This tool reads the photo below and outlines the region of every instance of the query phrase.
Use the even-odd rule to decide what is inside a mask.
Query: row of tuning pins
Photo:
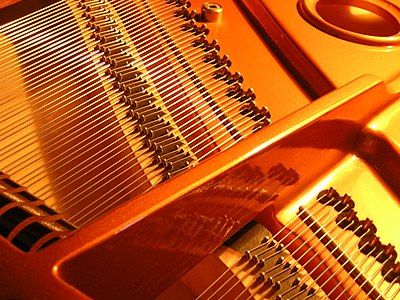
[[[118,77],[123,86],[124,91],[129,93],[129,89],[136,91],[139,89],[144,90],[148,85],[145,79],[137,83],[139,77],[137,70],[141,61],[139,57],[135,57],[129,52],[130,46],[123,38],[122,34],[110,11],[106,8],[106,3],[100,0],[91,0],[80,3],[84,10],[83,17],[88,19],[87,26],[94,30],[92,36],[98,43],[94,49],[105,53],[101,59],[110,66],[109,72]],[[227,90],[226,94],[231,97],[247,103],[241,109],[241,113],[253,119],[257,123],[254,127],[254,132],[270,124],[271,116],[267,107],[258,108],[255,103],[255,95],[252,89],[245,91],[241,88],[243,77],[237,72],[232,75],[229,71],[231,63],[227,54],[221,57],[217,54],[220,48],[216,40],[210,42],[206,39],[209,31],[205,24],[198,26],[195,21],[196,11],[189,11],[190,2],[186,1],[175,0],[166,2],[174,4],[180,8],[176,11],[176,15],[188,21],[182,25],[182,30],[191,32],[197,38],[193,40],[193,46],[201,47],[207,54],[204,57],[204,61],[215,65],[219,69],[214,73],[215,78],[223,79],[229,84],[236,82],[237,84]]]
[[[100,0],[90,0],[81,2],[80,6],[84,11],[82,16],[88,20],[87,26],[93,30],[92,37],[97,43],[94,50],[104,53],[101,60],[110,66],[105,74],[115,78],[115,87],[124,94],[121,98],[122,102],[130,106],[129,116],[137,123],[135,130],[145,137],[145,145],[150,151],[154,151],[155,158],[154,162],[167,169],[167,178],[176,173],[179,169],[186,168],[193,162],[193,156],[183,148],[184,144],[179,136],[175,134],[177,131],[168,120],[165,111],[158,105],[159,101],[148,89],[152,87],[147,81],[140,69],[142,59],[130,53],[130,45],[125,41],[117,23],[112,17],[112,13],[107,8],[106,3]],[[188,21],[182,26],[182,30],[192,32],[197,38],[193,40],[193,45],[201,48],[208,54],[204,55],[204,62],[215,64],[218,68],[214,75],[215,78],[224,80],[233,87],[228,89],[226,93],[229,97],[235,98],[242,102],[246,103],[240,111],[254,119],[257,123],[253,130],[257,130],[270,123],[270,115],[267,108],[258,109],[254,103],[255,95],[251,89],[245,91],[240,87],[243,79],[239,73],[231,74],[228,69],[231,63],[227,56],[218,56],[219,47],[216,41],[209,42],[207,38],[208,30],[205,25],[197,26],[194,11],[189,12],[190,3],[186,1],[167,1],[180,7],[175,14]]]
[[[93,0],[95,1],[86,1],[80,5],[85,11],[82,16],[88,20],[87,26],[93,30],[92,39],[98,42],[93,50],[104,53],[100,60],[110,66],[105,74],[115,79],[114,84],[114,88],[124,93],[120,100],[130,107],[127,117],[132,118],[136,125],[134,131],[145,137],[144,146],[147,150],[153,154],[154,158],[153,164],[157,164],[166,169],[164,180],[177,173],[181,168],[187,168],[194,159],[192,155],[183,147],[184,144],[178,136],[173,133],[177,131],[165,117],[166,113],[157,103],[160,102],[153,93],[146,90],[151,87],[143,75],[143,72],[139,71],[141,64],[141,58],[130,53],[131,45],[125,41],[117,23],[112,17],[112,13],[107,8],[105,2]]]
[[[266,287],[266,293],[262,296],[277,300],[286,299],[319,299],[323,293],[319,288],[318,290],[316,284],[292,257],[285,247],[274,239],[268,236],[262,240],[261,244],[253,249],[246,251],[241,260],[246,261],[257,268],[259,272],[258,277],[253,285],[256,286],[263,283]],[[264,289],[257,288],[261,293]]]
[[[317,198],[319,202],[325,205],[331,206],[339,213],[335,221],[337,225],[343,229],[353,231],[354,234],[360,238],[358,245],[360,251],[366,255],[374,257],[375,260],[383,264],[381,271],[382,278],[391,283],[400,282],[400,262],[396,262],[397,257],[397,253],[394,246],[390,244],[384,245],[376,234],[377,229],[372,220],[368,219],[360,220],[357,216],[357,212],[354,210],[355,204],[349,195],[340,196],[336,190],[331,187],[327,190],[322,191],[319,193]]]

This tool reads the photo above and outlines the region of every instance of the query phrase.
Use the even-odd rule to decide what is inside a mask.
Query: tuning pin
[[[217,58],[216,63],[218,65],[224,65],[228,67],[230,67],[232,64],[230,60],[228,55],[224,54],[226,55],[223,55],[220,59],[220,57]],[[233,81],[236,81],[237,79],[236,80],[232,78]],[[231,75],[234,76],[236,75]]]
[[[201,26],[197,26],[192,28],[195,30],[195,34],[203,34],[208,35],[209,31],[209,30],[206,24],[202,24]],[[192,15],[194,11],[192,11],[191,14]],[[194,19],[195,15],[195,13],[193,17]]]
[[[194,19],[190,19],[188,22],[182,25],[182,29],[185,30],[197,29],[196,22]],[[181,14],[184,16],[190,12],[185,8],[182,8],[181,10]]]
[[[317,197],[317,200],[322,204],[333,206],[334,205],[339,201],[340,196],[338,192],[334,189],[332,187],[327,190],[324,190],[319,193]]]
[[[207,61],[213,61],[218,59],[218,51],[214,49],[212,50],[204,56],[204,59]]]
[[[376,257],[376,260],[382,263],[386,261],[386,260],[391,261],[395,261],[397,257],[397,253],[394,246],[390,244],[382,246],[383,248],[383,249],[380,254]]]
[[[224,79],[225,81],[231,83],[237,82],[240,83],[244,82],[243,81],[243,79],[242,75],[238,72],[233,73],[235,74],[229,73]],[[228,64],[227,65],[228,67]]]
[[[348,194],[343,195],[345,196],[340,197],[340,202],[336,205],[334,206],[335,210],[339,212],[344,211],[346,211],[351,209],[355,207],[355,203],[354,202]]]
[[[240,83],[235,83],[235,84],[228,88],[226,94],[231,97],[235,97],[239,95],[243,92],[242,87]]]
[[[360,237],[368,232],[368,234],[376,234],[377,230],[376,226],[373,224],[372,220],[371,220],[367,218],[367,219],[360,221],[357,227],[354,231],[355,234]]]
[[[209,48],[216,49],[219,51],[220,50],[216,48],[219,48],[218,44],[218,40],[217,39],[213,39],[212,41],[208,43]]]
[[[248,90],[244,92],[244,94],[242,98],[242,101],[244,101],[244,98],[247,102],[250,98],[250,100],[255,100],[256,96],[254,92],[254,89],[253,88],[249,88]]]
[[[342,212],[340,213],[335,220],[337,225],[343,229],[349,230],[353,230],[357,225],[359,221],[358,217],[356,215],[357,213],[352,209],[348,210],[350,211]]]
[[[377,256],[381,249],[382,244],[379,239],[380,238],[375,235],[369,235],[362,237],[358,245],[360,251],[366,255],[373,256]]]
[[[221,67],[217,70],[215,71],[213,75],[220,78],[220,77],[227,76],[227,74],[230,74],[229,70],[227,66],[223,66]]]
[[[387,261],[383,266],[381,272],[382,275],[387,282],[400,282],[400,262]]]

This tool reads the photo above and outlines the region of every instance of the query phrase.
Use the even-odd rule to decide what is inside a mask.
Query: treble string
[[[83,87],[96,83],[93,79],[93,71],[96,71],[96,66],[88,65],[85,64],[85,58],[78,60],[78,65],[71,68],[70,71],[75,70],[68,75],[63,77],[60,81],[49,84],[42,89],[30,95],[26,99],[30,102],[40,106],[40,108],[31,111],[31,115],[37,116],[39,120],[44,117],[50,112],[57,110],[57,105],[63,104],[67,105],[70,103],[62,99],[68,99],[66,96],[70,95],[69,99],[74,96],[74,92],[79,91],[79,87],[69,88],[79,79],[84,82]],[[11,128],[14,130],[9,130],[2,134],[2,139],[5,139],[15,134],[20,126],[24,129],[35,123],[32,121],[29,123],[24,121],[30,117],[25,115],[24,116],[14,121],[13,124],[16,124]],[[58,87],[58,92],[68,91],[59,98],[53,99],[54,95],[54,88]],[[16,118],[19,114],[23,113],[26,109],[15,113],[11,116],[7,116],[7,118],[3,119],[5,121]],[[100,69],[106,69],[103,64],[99,62],[98,67]],[[80,70],[80,74],[75,74]],[[58,108],[59,110],[63,108],[63,106]],[[100,57],[98,53],[97,57]]]
[[[8,46],[2,54],[3,67],[10,71],[10,75],[1,78],[0,83],[5,84],[14,80],[11,71],[16,71],[23,66],[27,66],[31,68],[32,72],[36,69],[35,66],[45,68],[44,61],[46,64],[51,60],[44,60],[50,58],[49,55],[54,56],[53,52],[57,53],[57,49],[65,50],[65,54],[68,49],[64,49],[66,41],[70,41],[73,45],[74,49],[82,44],[82,40],[79,40],[80,35],[85,33],[85,28],[81,33],[76,25],[76,21],[70,16],[65,16],[67,21],[63,22],[60,24],[53,24],[54,20],[46,20],[50,23],[45,25],[47,26],[39,27],[40,32],[32,32],[32,29],[24,28],[24,34],[20,40],[12,41],[18,46],[17,49],[24,50],[16,57],[13,53],[13,48]],[[47,51],[45,59],[37,60],[44,51]],[[24,69],[22,68],[21,73],[25,73]],[[51,42],[51,47],[49,50],[49,42]]]
[[[248,124],[250,125],[246,126],[246,130],[250,129],[254,124],[255,123],[250,123],[248,118],[244,118],[243,116],[238,119],[239,121],[243,120],[245,121],[239,123],[242,124]],[[223,137],[227,134],[222,135],[224,136],[217,138],[220,139],[224,138],[223,142],[224,146],[229,147],[230,145],[235,143],[235,141],[232,141]],[[57,126],[55,125],[58,124],[58,119],[56,122],[52,123],[45,123],[45,125]],[[219,120],[215,117],[211,117],[211,115],[209,115],[212,120],[211,121],[207,123],[211,123],[212,121],[216,121]],[[240,106],[238,103],[237,105],[233,110],[233,108],[227,111],[229,112],[233,111],[232,112]],[[191,142],[194,144],[198,144],[199,138],[198,138],[194,141]],[[172,95],[173,93],[171,88],[169,88],[169,89],[165,88],[163,92],[171,90]],[[45,110],[41,110],[43,111],[37,111],[37,113],[45,114]],[[218,118],[223,117],[222,113],[218,113]],[[218,124],[214,126],[214,127],[222,125],[222,124],[220,121]],[[204,146],[204,142],[201,150],[205,149],[207,145]],[[79,95],[74,92],[71,92],[71,95]],[[48,96],[45,94],[46,95],[41,94],[41,100],[44,96]],[[223,130],[222,129],[220,129],[216,131],[219,133]],[[25,177],[26,180],[32,180],[28,177]],[[46,134],[50,134],[50,130],[48,130],[46,133]],[[46,108],[47,109],[48,109],[52,106],[48,105]],[[26,141],[29,135],[26,135],[25,138]],[[23,145],[21,142],[18,146],[19,147]],[[228,132],[232,132],[231,128],[230,130],[229,128]],[[238,135],[238,133],[234,133],[234,135]],[[179,28],[180,31],[180,27],[176,27],[178,31],[178,28]],[[145,72],[150,74],[150,71]],[[34,95],[35,98],[37,98],[37,95]],[[63,97],[66,99],[69,97]],[[217,67],[220,68],[224,68],[222,67]],[[239,113],[238,116],[241,116]],[[76,108],[76,112],[78,111]],[[175,172],[177,171],[173,171],[173,173]],[[47,90],[50,91],[51,89]],[[183,33],[182,36],[184,36]],[[121,108],[123,107],[121,106],[120,106]],[[21,163],[20,166],[22,166]],[[21,168],[18,169],[21,170]],[[176,50],[171,50],[174,51]],[[59,144],[60,145],[63,143]]]
[[[154,53],[150,53],[146,56],[150,56]],[[141,44],[145,44],[146,41],[145,41]]]
[[[46,75],[53,73],[51,72],[62,70],[61,68],[71,61],[63,58],[72,55],[78,61],[81,57],[89,56],[85,48],[85,43],[81,40],[79,31],[72,31],[70,39],[61,38],[60,41],[55,41],[54,47],[48,48],[47,45],[45,49],[47,52],[41,49],[35,49],[35,52],[25,58],[21,58],[24,54],[18,57],[22,59],[12,68],[8,67],[8,71],[11,71],[15,69],[22,74],[25,81],[24,85],[16,85],[11,89],[7,90],[3,97],[10,95],[17,90],[22,87],[30,88],[33,84],[37,83],[37,88],[41,86],[41,82],[45,80],[49,81],[50,77]],[[0,84],[6,85],[4,84],[12,83],[15,79],[13,75],[5,76]],[[57,66],[50,69],[47,67],[52,64],[57,64]],[[26,76],[27,71],[23,67],[27,66],[29,70],[28,76]],[[39,73],[34,78],[30,78],[32,74],[36,73]],[[38,60],[40,54],[44,57]],[[92,42],[91,45],[94,45],[98,42]],[[3,104],[7,99],[7,98],[2,101]],[[13,109],[15,112],[19,107]],[[3,111],[2,118],[5,115]],[[21,71],[18,71],[21,66]]]
[[[103,173],[108,173],[112,177],[113,175],[113,173],[118,173],[119,169],[123,169],[125,166],[126,165],[130,163],[130,161],[127,161],[127,162],[121,165],[110,173],[108,172],[110,171],[110,169],[114,166],[111,166],[100,173],[91,179],[91,181],[96,181],[97,177],[102,177],[103,175]],[[140,156],[136,158],[140,161],[138,161],[139,164],[144,161],[149,157],[145,156],[143,160],[141,162],[140,157]],[[95,165],[97,162],[98,161],[102,161],[103,159],[102,157],[98,157],[100,158],[93,162]],[[93,192],[97,191],[100,187],[99,187],[92,191]],[[89,191],[85,190],[81,193],[85,193]],[[70,202],[74,199],[70,199],[69,202]],[[135,174],[136,176],[136,173]]]
[[[66,99],[65,101],[65,105],[68,105],[68,100],[74,100],[72,99],[80,94],[84,94],[86,90],[86,94],[90,94],[92,90],[93,87],[96,86],[96,81],[94,77],[90,80],[85,82],[85,84],[79,87],[75,87],[75,88],[67,92],[63,93],[63,95],[61,98],[57,98],[60,100],[64,98]],[[13,132],[8,135],[4,137],[3,136],[3,140],[9,137],[11,137],[16,133],[14,132]],[[94,71],[89,69],[89,70],[79,76],[78,78],[84,76],[84,75],[90,73],[90,71]],[[50,90],[48,95],[46,95],[45,99],[51,98],[51,90]],[[61,91],[67,90],[69,86],[66,86],[61,89]],[[47,114],[41,114],[45,118]],[[57,102],[57,99],[52,101],[53,102]],[[77,94],[74,92],[78,91],[78,93]],[[38,116],[39,118],[41,115]],[[77,78],[76,76],[75,79]],[[47,105],[42,105],[45,106]],[[47,124],[43,125],[44,126]],[[11,151],[6,151],[9,152]]]
[[[163,173],[163,170],[159,170],[159,171],[153,174],[152,175],[149,179],[151,180],[154,179],[159,176]],[[135,189],[137,185],[137,183],[140,179],[140,178],[138,179],[132,183],[124,187],[123,189],[127,189],[131,186],[133,186]],[[119,187],[124,185],[124,184],[129,178],[123,181],[112,189],[113,190],[119,188]],[[118,202],[122,199],[120,198],[114,201],[109,205],[106,207],[109,207]],[[101,199],[96,199],[96,200],[89,205],[90,206],[85,207],[85,209],[93,205],[97,202],[102,202],[99,200]],[[143,178],[149,175],[145,173],[141,178]],[[79,221],[84,217],[88,214],[85,214],[84,216],[79,219]],[[164,179],[160,178],[158,182],[160,182]],[[76,214],[78,214],[82,213],[82,211],[81,211]],[[208,133],[203,133],[203,135],[207,134]],[[138,186],[140,186],[145,183],[143,183]],[[218,125],[214,125],[214,127],[216,126]],[[189,142],[189,146],[191,146],[190,144]],[[103,203],[100,203],[100,204],[101,205]],[[194,153],[195,155],[197,154],[195,153]],[[97,207],[94,208],[97,209]]]
[[[143,45],[145,45],[151,40],[144,40],[146,41],[142,41],[139,45],[136,46],[143,47]],[[153,52],[146,55],[147,57],[145,58],[150,57],[155,53]],[[87,23],[87,21],[81,21],[81,23]],[[147,26],[147,28],[150,28],[150,26]],[[86,27],[84,30],[88,30]],[[87,35],[89,34],[84,34]],[[140,34],[139,36],[141,36]],[[97,43],[96,41],[95,43]]]
[[[44,71],[37,76],[38,86],[34,85],[36,77],[27,81],[28,85],[26,88],[29,95],[24,102],[11,108],[7,113],[3,115],[3,120],[11,119],[24,111],[24,107],[29,107],[29,102],[33,102],[36,104],[43,104],[38,108],[34,109],[32,112],[37,112],[38,113],[48,107],[51,107],[58,100],[46,101],[54,92],[55,88],[72,85],[74,77],[76,77],[76,71],[84,72],[77,78],[83,77],[85,74],[88,78],[93,77],[93,72],[94,70],[92,65],[87,63],[91,56],[89,53],[83,52],[77,53],[75,58],[70,58],[61,64],[56,61],[49,61],[52,63],[56,63],[62,68],[54,67],[49,70]],[[95,60],[100,57],[99,53],[93,53],[92,57]],[[61,78],[56,82],[52,82],[55,76]],[[22,117],[16,121],[22,122],[27,117]],[[15,87],[14,91],[23,87],[23,85]],[[70,69],[66,68],[68,63],[73,63],[70,67]],[[75,69],[75,73],[71,72]]]
[[[35,11],[27,15],[21,17],[15,20],[9,22],[0,26],[0,30],[5,33],[9,34],[23,32],[23,27],[28,25],[33,24],[41,25],[41,23],[37,21],[43,19],[48,19],[57,14],[61,10],[63,11],[65,8],[65,3],[75,3],[75,0],[66,0],[62,1],[58,1],[45,7]]]
[[[104,212],[105,211],[114,204],[121,200],[122,199],[118,199],[112,202],[103,209],[92,218],[89,219],[85,221],[82,225],[83,226],[86,224],[96,216],[97,216]],[[154,174],[149,178],[150,180],[156,178],[156,176],[158,176],[163,172],[161,171],[160,170],[158,174]],[[78,221],[82,220],[85,217],[90,213],[86,213],[85,215],[81,217]],[[133,183],[129,185],[133,185],[137,184],[137,182],[133,182]],[[79,212],[78,211],[77,215],[81,213],[83,211]],[[106,202],[102,203],[100,204],[106,204]],[[245,120],[245,122],[248,122],[248,120]],[[124,188],[128,188],[130,186],[128,186]],[[143,182],[141,185],[144,184]],[[95,200],[98,201],[99,199]],[[229,133],[230,132],[226,133],[229,134]],[[162,179],[159,180],[162,181]],[[231,128],[230,130],[232,130]],[[221,138],[220,136],[219,138]],[[188,165],[187,167],[189,167]],[[99,205],[98,207],[100,207]],[[96,208],[97,210],[97,207]],[[91,211],[90,212],[91,214]]]
[[[99,159],[100,159],[100,158],[99,157]]]

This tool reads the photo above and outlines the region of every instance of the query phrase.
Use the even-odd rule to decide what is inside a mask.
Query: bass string
[[[93,83],[93,73],[97,71],[97,69],[106,69],[103,63],[100,63],[96,66],[90,64],[86,64],[87,60],[83,58],[81,62],[71,68],[70,69],[69,75],[65,76],[60,80],[47,85],[39,91],[37,91],[27,97],[25,101],[29,101],[33,105],[40,106],[39,110],[28,107],[16,112],[10,116],[9,114],[3,121],[12,121],[12,123],[2,135],[3,139],[5,139],[13,135],[17,132],[34,124],[32,120],[29,123],[30,115],[37,116],[37,120],[41,120],[47,116],[50,113],[54,111],[60,110],[69,104],[61,99],[66,98],[65,94],[60,97],[54,97],[54,92],[63,92],[69,90],[68,95],[70,95],[72,90],[77,91],[76,87],[72,89],[71,88],[78,79],[83,82],[83,86],[88,85],[89,81]],[[19,107],[19,109],[30,104],[22,103]],[[28,110],[30,114],[25,114],[21,117],[17,117],[20,115],[27,112]],[[63,101],[66,105],[64,106],[59,106]],[[99,57],[99,54],[94,57]],[[23,99],[18,102],[24,101]],[[72,98],[75,95],[71,95]]]
[[[73,36],[78,32],[80,32],[78,26],[84,24],[84,21],[77,22],[71,14],[70,16],[68,7],[66,7],[55,16],[52,16],[50,20],[46,19],[45,24],[40,21],[30,28],[23,27],[22,35],[13,38],[11,34],[6,35],[7,39],[0,43],[0,45],[8,44],[8,40],[12,41],[16,46],[24,51],[17,57],[12,56],[13,50],[12,48],[6,47],[2,54],[2,57],[4,66],[11,66],[24,63],[29,65],[34,60],[38,53],[39,49],[48,47],[48,42],[51,42],[51,46],[57,47],[57,41],[61,40],[64,44],[71,34]]]
[[[71,100],[78,95],[86,91],[87,95],[88,93],[89,95],[92,90],[92,88],[96,86],[96,82],[97,83],[95,79],[90,79],[92,80],[86,81],[84,85],[80,87],[76,87],[68,92],[64,93],[62,98],[61,99],[65,97],[67,100]],[[2,139],[4,140],[7,138],[11,138],[15,135],[16,131],[15,133],[14,131]],[[64,88],[59,90],[59,91],[63,92],[67,87]],[[78,90],[78,93],[73,93]],[[35,123],[30,123],[31,126]],[[53,111],[49,111],[50,114]],[[94,70],[96,69],[92,69],[92,71]],[[50,97],[51,95],[47,96]],[[52,100],[55,101],[57,100]],[[6,151],[9,152],[11,151]]]
[[[4,32],[16,32],[16,28],[21,31],[23,31],[23,26],[33,23],[34,25],[37,21],[37,19],[42,19],[46,17],[52,16],[58,12],[58,11],[63,10],[65,6],[64,2],[67,3],[72,3],[76,1],[72,0],[65,0],[63,1],[58,1],[54,3],[33,12],[27,15],[21,17],[15,20],[9,22],[0,26],[0,30]]]

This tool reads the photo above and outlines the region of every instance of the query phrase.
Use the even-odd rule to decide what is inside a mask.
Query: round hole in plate
[[[385,0],[299,0],[298,8],[302,16],[315,27],[333,36],[354,42],[359,43],[377,46],[391,46],[400,44],[400,8],[393,4]]]
[[[400,32],[400,25],[398,20],[391,14],[385,10],[370,3],[361,1],[355,1],[354,5],[351,1],[339,1],[324,0],[316,2],[316,11],[324,20],[333,25],[346,30],[365,35],[381,37],[389,37],[395,35]]]

